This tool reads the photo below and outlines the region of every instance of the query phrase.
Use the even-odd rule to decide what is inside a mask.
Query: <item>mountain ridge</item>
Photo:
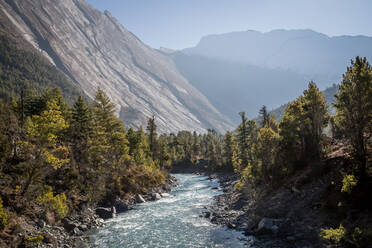
[[[269,109],[274,109],[294,99],[303,92],[309,81],[314,81],[322,91],[334,84],[340,83],[342,76],[350,62],[356,56],[366,56],[368,60],[372,60],[372,37],[364,36],[337,36],[331,37],[309,29],[301,30],[287,30],[281,29],[268,32],[250,31],[235,32],[204,36],[196,46],[168,54],[175,62],[179,71],[215,105],[223,114],[227,116],[237,125],[240,120],[238,113],[245,110],[249,118],[255,118],[260,107],[265,104]]]
[[[174,132],[185,129],[203,132],[208,128],[214,128],[222,132],[232,127],[230,122],[211,103],[180,74],[171,59],[141,42],[137,37],[127,30],[107,11],[103,13],[94,8],[83,0],[71,0],[54,2],[49,0],[28,1],[8,0],[0,3],[0,12],[1,20],[5,21],[24,39],[75,82],[89,97],[93,98],[97,88],[103,89],[118,107],[116,114],[129,126],[138,127],[145,125],[148,118],[153,115],[157,115],[158,125],[161,132]]]
[[[361,35],[357,36],[346,35],[338,36],[330,36],[308,29],[289,30],[281,29],[278,29],[267,32],[252,31],[232,32],[224,34],[209,35],[202,37],[200,41],[195,47],[182,50],[185,54],[206,56],[215,58],[272,68],[291,69],[306,75],[321,74],[328,74],[337,77],[351,58],[364,55],[372,59],[372,48],[368,45],[372,43],[372,37],[365,36]]]

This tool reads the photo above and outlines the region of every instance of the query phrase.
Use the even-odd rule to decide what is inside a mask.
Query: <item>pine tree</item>
[[[80,96],[75,103],[72,110],[72,114],[71,121],[70,130],[69,134],[71,138],[72,148],[74,155],[74,159],[80,166],[82,162],[86,163],[87,161],[86,155],[88,150],[88,142],[91,136],[92,132],[92,115],[90,111],[86,105],[82,97]]]
[[[267,108],[264,104],[259,111],[259,119],[261,120],[260,123],[261,128],[266,126],[267,128],[269,125],[269,119],[270,117],[267,111]]]
[[[324,128],[327,124],[328,118],[328,112],[324,97],[314,83],[310,82],[307,90],[304,91],[304,95],[299,97],[287,106],[283,117],[280,123],[281,149],[282,161],[288,165],[287,167],[291,170],[295,169],[297,163],[298,164],[302,165],[310,161],[319,160],[321,156],[322,146],[322,133]]]
[[[148,119],[147,128],[146,128],[149,140],[149,145],[150,151],[152,155],[153,160],[157,160],[156,159],[158,155],[157,143],[157,127],[155,121],[155,116],[153,115],[152,117]]]
[[[367,177],[368,149],[368,142],[371,138],[372,128],[372,69],[366,58],[356,57],[355,61],[351,61],[351,66],[348,67],[346,72],[343,76],[343,80],[339,87],[339,92],[336,96],[337,101],[335,105],[336,109],[336,119],[337,125],[347,139],[349,140],[353,150],[353,157],[357,164],[357,173],[362,181]]]
[[[246,119],[244,111],[240,113],[242,121],[240,125],[238,126],[237,131],[237,141],[239,149],[239,156],[240,170],[242,170],[253,160],[254,154],[253,148],[253,144],[255,144],[257,140],[258,129],[256,124],[255,121]]]
[[[323,94],[318,88],[315,83],[311,81],[308,86],[308,89],[304,91],[303,102],[303,106],[305,123],[303,123],[305,126],[306,138],[306,148],[309,156],[316,160],[320,159],[322,150],[322,145],[321,141],[323,130],[327,125],[329,119],[327,105]]]
[[[264,127],[260,129],[258,136],[257,149],[256,147],[257,154],[257,158],[260,164],[260,174],[262,178],[265,183],[273,183],[273,180],[277,178],[280,173],[276,164],[276,158],[278,150],[279,138],[280,140],[279,134],[277,133],[269,127]],[[256,176],[258,175],[253,175]]]
[[[30,185],[34,182],[37,177],[43,177],[50,168],[56,170],[60,168],[64,165],[69,162],[68,154],[69,154],[68,148],[60,144],[59,142],[62,131],[68,128],[68,124],[63,117],[59,107],[56,101],[52,100],[52,101],[47,102],[45,110],[39,115],[35,115],[26,119],[25,128],[27,135],[27,140],[22,142],[23,153],[28,157],[27,166],[24,167],[25,171],[26,182],[24,186],[22,194],[26,193]]]
[[[223,150],[223,156],[225,163],[226,166],[229,171],[233,171],[234,167],[233,168],[235,158],[234,155],[235,154],[237,149],[234,136],[232,132],[227,132],[224,137]]]
[[[104,129],[103,131],[108,133],[116,131],[123,131],[123,127],[122,122],[118,119],[116,118],[115,113],[115,106],[110,100],[108,96],[100,89],[98,89],[96,94],[94,103],[93,104],[93,110],[96,124]]]

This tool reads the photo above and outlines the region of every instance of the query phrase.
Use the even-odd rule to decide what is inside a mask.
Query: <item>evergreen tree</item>
[[[306,147],[308,154],[308,156],[313,158],[316,160],[320,159],[322,150],[322,143],[321,141],[323,130],[327,125],[329,119],[327,105],[323,94],[318,88],[315,83],[311,81],[308,86],[308,89],[304,91],[303,106],[305,123],[303,123],[305,129],[306,135]]]
[[[59,142],[62,131],[68,128],[68,124],[63,117],[60,108],[54,100],[48,102],[45,110],[40,115],[35,115],[27,119],[25,125],[28,140],[21,143],[22,144],[24,159],[28,160],[24,167],[26,180],[22,194],[26,193],[29,187],[35,180],[37,178],[44,176],[50,168],[56,170],[60,168],[64,165],[69,162],[68,155],[69,154],[68,149]]]
[[[239,149],[239,160],[238,158],[239,163],[240,164],[235,167],[239,167],[238,171],[242,171],[253,159],[254,155],[253,146],[253,144],[255,144],[257,140],[258,129],[256,124],[255,121],[246,119],[244,111],[240,113],[242,121],[240,125],[238,126],[237,131],[237,141]]]
[[[157,127],[155,121],[155,116],[153,115],[148,121],[146,130],[149,138],[149,145],[150,151],[152,155],[153,160],[155,160],[157,157],[158,156],[157,152]]]
[[[86,105],[82,97],[80,95],[73,107],[72,111],[72,115],[69,135],[70,133],[70,137],[71,135],[72,149],[74,153],[74,157],[77,163],[87,162],[82,158],[86,155],[88,148],[88,140],[90,139],[92,132],[92,116],[90,111]]]
[[[265,183],[273,183],[273,180],[277,178],[280,173],[279,168],[276,164],[276,158],[278,150],[279,138],[280,140],[279,134],[277,133],[269,127],[264,127],[260,129],[258,136],[257,149],[256,147],[257,157],[259,161],[260,176]],[[253,175],[256,176],[258,175]]]
[[[270,117],[268,113],[267,108],[264,104],[259,111],[259,119],[261,120],[260,123],[261,128],[267,126],[265,127],[269,126],[269,119]]]
[[[115,106],[110,100],[106,94],[100,89],[98,89],[95,98],[93,105],[93,110],[96,124],[104,129],[103,131],[108,133],[116,131],[123,131],[123,127],[122,122],[118,119],[116,117],[114,113],[115,113]]]
[[[236,144],[234,136],[232,132],[228,132],[224,135],[223,152],[223,157],[225,162],[224,162],[227,168],[227,170],[232,171],[233,171],[233,167],[237,148],[236,149]]]
[[[339,92],[336,96],[337,101],[335,105],[336,109],[336,119],[337,125],[347,139],[349,140],[352,147],[353,157],[357,163],[357,173],[362,181],[367,177],[368,149],[368,143],[371,139],[372,127],[372,69],[366,58],[356,57],[355,61],[351,61],[351,66],[348,67],[346,72],[343,76],[343,80],[339,87]]]
[[[313,82],[310,82],[307,90],[304,91],[304,95],[299,97],[293,102],[288,104],[285,110],[284,116],[280,123],[281,149],[282,161],[288,165],[287,167],[291,170],[295,169],[296,164],[302,165],[307,162],[320,160],[322,148],[322,133],[324,128],[327,124],[328,118],[327,108],[323,94],[319,90]]]

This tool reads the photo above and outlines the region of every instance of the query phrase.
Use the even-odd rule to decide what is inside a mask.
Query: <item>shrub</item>
[[[8,223],[8,215],[5,211],[3,207],[3,202],[1,196],[0,199],[0,230],[3,230]]]
[[[342,181],[342,187],[341,192],[351,194],[352,188],[356,186],[357,184],[357,180],[354,175],[345,175]]]
[[[249,163],[248,166],[245,167],[241,173],[240,178],[240,180],[235,184],[235,188],[237,191],[241,191],[248,180],[253,180],[253,168]]]
[[[357,244],[360,246],[358,247],[365,247],[372,242],[372,233],[371,229],[362,229],[358,227],[356,227],[351,235],[351,239]]]
[[[41,204],[45,207],[55,212],[55,213],[59,219],[63,219],[67,214],[69,210],[67,205],[66,202],[66,196],[64,193],[60,194],[54,196],[53,193],[50,188],[49,189],[46,193],[41,196],[37,197],[37,202]]]
[[[125,173],[123,180],[126,182],[122,185],[127,185],[127,189],[126,192],[130,191],[135,192],[145,192],[149,189],[154,188],[152,187],[157,187],[165,183],[165,175],[163,171],[161,171],[159,167],[155,165],[144,165],[140,166],[131,166]]]
[[[346,233],[346,229],[344,228],[342,224],[340,224],[339,228],[334,229],[332,228],[326,229],[322,229],[320,235],[321,238],[329,240],[332,242],[336,243],[340,243],[341,241],[344,237]]]
[[[30,243],[39,244],[42,242],[43,242],[44,238],[42,235],[39,235],[35,236],[29,236],[25,237],[25,240]]]

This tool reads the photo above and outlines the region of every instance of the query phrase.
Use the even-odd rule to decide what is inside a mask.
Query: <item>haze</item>
[[[251,29],[261,31],[269,31],[275,29],[311,29],[331,36],[340,35],[363,35],[372,36],[372,31],[370,27],[372,20],[371,12],[372,8],[372,1],[364,0],[349,1],[345,0],[309,1],[285,0],[278,1],[274,0],[265,1],[257,0],[236,0],[232,1],[222,0],[161,0],[157,1],[137,0],[87,0],[94,6],[101,10],[108,10],[128,29],[146,43],[155,48],[164,47],[179,49],[195,46],[202,36],[209,34],[214,34]]]

